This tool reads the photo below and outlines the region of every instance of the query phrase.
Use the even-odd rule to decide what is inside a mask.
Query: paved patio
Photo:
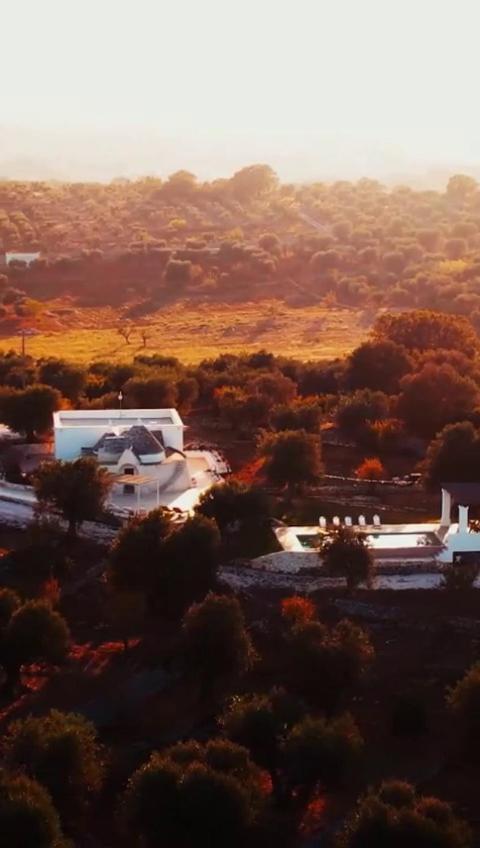
[[[147,512],[160,506],[176,509],[188,513],[192,512],[202,493],[209,489],[212,485],[222,479],[221,474],[223,470],[219,469],[217,457],[210,451],[186,451],[186,457],[192,483],[191,487],[181,492],[157,490],[157,482],[141,485],[139,497],[136,492],[129,494],[125,494],[122,489],[113,487],[109,502],[114,509],[131,512]]]

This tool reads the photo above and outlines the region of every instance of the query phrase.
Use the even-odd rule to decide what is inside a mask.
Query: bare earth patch
[[[49,356],[62,357],[79,363],[102,360],[129,361],[141,352],[176,356],[189,365],[226,351],[233,353],[250,352],[263,348],[275,353],[307,360],[329,359],[346,354],[365,338],[368,331],[361,311],[320,306],[290,307],[278,301],[269,300],[258,303],[246,303],[237,305],[181,302],[166,306],[137,321],[127,319],[125,310],[116,310],[110,307],[94,308],[78,307],[71,303],[51,302],[27,326],[26,351],[35,358]],[[20,327],[13,333],[11,326],[5,328],[4,335],[0,324],[0,344],[2,348],[20,350]],[[118,330],[127,321],[134,328],[128,345],[120,335]],[[147,328],[148,340],[145,348],[141,334]]]

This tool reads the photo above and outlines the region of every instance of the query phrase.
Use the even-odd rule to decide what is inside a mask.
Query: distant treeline
[[[42,257],[27,268],[20,260],[9,265],[2,283],[10,302],[24,298],[43,299],[67,293],[88,303],[121,303],[140,298],[157,303],[180,296],[231,300],[275,296],[293,303],[326,302],[355,306],[430,307],[468,316],[480,326],[480,191],[475,179],[462,175],[452,176],[445,192],[414,190],[403,186],[389,190],[374,180],[298,186],[281,184],[268,165],[254,165],[238,171],[233,177],[202,184],[188,171],[179,171],[164,182],[154,177],[135,181],[117,180],[107,185],[0,182],[0,249],[7,251],[41,251]]]

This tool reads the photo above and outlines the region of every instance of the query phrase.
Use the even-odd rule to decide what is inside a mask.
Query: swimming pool
[[[366,535],[367,543],[374,549],[418,548],[419,547],[434,546],[440,543],[439,537],[433,532],[384,532],[371,532]],[[324,534],[316,532],[311,534],[297,534],[298,541],[303,549],[308,550],[314,550],[319,548]]]
[[[319,548],[324,534],[317,533],[307,534],[297,534],[297,538],[301,546],[306,550],[313,550]]]
[[[412,548],[438,545],[440,541],[437,535],[433,532],[405,532],[399,533],[380,532],[376,533],[371,533],[367,534],[367,541],[374,549]]]

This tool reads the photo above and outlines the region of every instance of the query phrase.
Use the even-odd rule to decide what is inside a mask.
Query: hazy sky
[[[278,166],[301,154],[313,163],[320,147],[358,158],[368,167],[383,150],[411,162],[480,164],[480,50],[480,0],[167,0],[0,0],[2,19],[0,126],[39,131],[83,130],[159,136],[177,141],[186,167],[189,154],[202,156],[207,171],[215,171],[215,162],[208,162],[208,149],[223,162],[244,155],[273,158]]]

